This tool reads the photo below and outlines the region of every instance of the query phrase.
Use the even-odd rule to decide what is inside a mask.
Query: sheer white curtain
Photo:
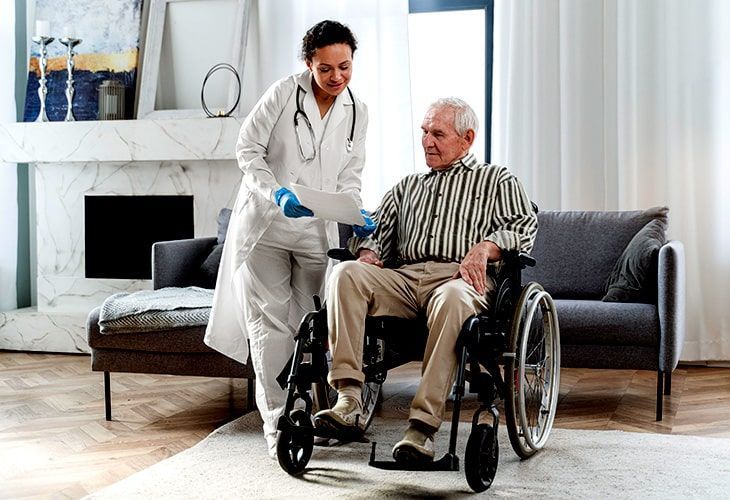
[[[670,207],[670,237],[684,241],[687,256],[687,333],[682,360],[730,360],[730,198],[727,187],[730,183],[730,60],[730,2],[723,0],[641,0],[545,0],[495,1],[495,62],[494,71],[493,162],[506,164],[523,180],[530,194],[543,209],[636,209],[665,204]]]
[[[17,200],[17,170],[15,164],[0,163],[0,312],[11,310],[17,307],[16,275],[17,269],[17,237],[18,233],[17,222],[18,217]],[[0,0],[0,69],[0,122],[16,122],[15,93],[15,4],[14,0]]]
[[[271,83],[289,74],[306,70],[304,62],[299,59],[301,40],[307,29],[321,20],[330,19],[344,23],[352,29],[358,41],[351,87],[353,91],[369,107],[369,126],[367,134],[367,156],[363,179],[362,197],[366,208],[373,209],[378,205],[382,195],[404,175],[413,172],[409,71],[408,60],[408,0],[363,0],[359,1],[321,0],[314,2],[303,2],[299,0],[254,1],[244,73],[244,94],[241,108],[247,112]]]

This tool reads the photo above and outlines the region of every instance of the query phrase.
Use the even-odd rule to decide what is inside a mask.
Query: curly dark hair
[[[357,42],[355,37],[351,30],[347,26],[336,21],[329,20],[325,20],[316,24],[309,29],[304,36],[302,41],[301,54],[302,59],[306,61],[311,61],[317,49],[333,44],[344,43],[349,45],[353,54],[357,48]]]

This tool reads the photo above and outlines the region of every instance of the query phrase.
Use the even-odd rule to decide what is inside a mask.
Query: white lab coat
[[[262,97],[243,123],[236,148],[238,163],[243,173],[242,183],[232,212],[220,265],[211,313],[204,341],[212,348],[244,364],[249,358],[248,335],[245,314],[247,300],[241,289],[241,267],[280,209],[273,200],[272,193],[281,187],[289,187],[310,164],[301,158],[297,144],[294,128],[297,84],[303,88],[303,109],[310,118],[319,112],[312,89],[312,74],[308,71],[285,78],[272,85]],[[366,106],[355,96],[354,104],[345,89],[337,98],[329,111],[330,115],[317,153],[321,160],[321,189],[325,191],[351,192],[361,207],[360,193],[361,175],[365,159],[365,141],[368,119]],[[339,246],[337,223],[326,222],[327,243],[329,247]],[[357,110],[352,152],[348,152],[345,147],[352,125],[353,105]]]

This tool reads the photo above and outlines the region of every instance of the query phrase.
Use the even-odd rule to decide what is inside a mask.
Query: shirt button
[[[441,197],[442,195],[442,193],[438,193],[438,197]]]
[[[429,238],[434,238],[434,235],[429,235]]]

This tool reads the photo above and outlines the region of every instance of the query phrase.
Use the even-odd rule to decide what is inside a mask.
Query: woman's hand
[[[313,212],[309,209],[300,204],[299,200],[294,193],[285,187],[282,187],[274,193],[274,198],[276,203],[287,217],[296,218],[308,216],[309,217],[313,216]]]
[[[357,261],[363,263],[375,265],[381,268],[383,267],[383,262],[379,258],[377,253],[369,249],[362,248],[357,253]]]
[[[479,294],[483,295],[486,291],[486,283],[487,277],[486,273],[487,263],[490,261],[495,261],[501,259],[501,250],[496,244],[490,241],[483,241],[473,246],[465,256],[461,262],[458,270],[453,276],[453,278],[461,278],[469,284],[473,286]]]
[[[365,221],[365,225],[353,225],[352,227],[355,235],[362,238],[370,236],[377,228],[377,223],[370,218],[367,214],[368,212],[362,209],[360,211]]]

